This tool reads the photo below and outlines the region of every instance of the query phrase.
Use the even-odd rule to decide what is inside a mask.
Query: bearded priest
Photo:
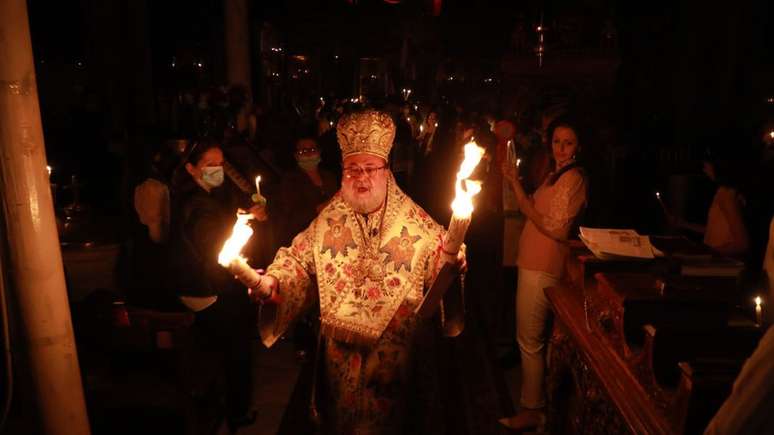
[[[444,294],[436,318],[424,319],[414,313],[445,262],[449,262],[461,270],[465,268],[464,249],[457,253],[443,251],[445,230],[399,189],[387,164],[395,133],[395,125],[389,114],[368,110],[343,116],[337,126],[337,136],[343,159],[343,177],[341,189],[308,227],[294,238],[290,247],[281,248],[252,293],[254,299],[262,303],[259,328],[264,345],[271,346],[299,318],[316,303],[320,309],[320,347],[317,353],[322,360],[315,373],[312,416],[319,416],[322,433],[351,434],[384,434],[431,433],[441,429],[427,421],[437,410],[439,397],[432,393],[432,361],[437,358],[424,343],[439,330],[448,336],[457,336],[463,329],[462,286],[454,287]]]

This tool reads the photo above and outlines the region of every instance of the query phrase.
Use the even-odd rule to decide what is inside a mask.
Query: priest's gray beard
[[[344,201],[352,207],[357,213],[366,214],[378,210],[386,198],[387,184],[386,178],[381,178],[377,183],[368,178],[342,183],[342,194]]]

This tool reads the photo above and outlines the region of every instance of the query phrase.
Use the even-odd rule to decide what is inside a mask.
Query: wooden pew
[[[743,362],[752,352],[762,332],[752,321],[730,326],[730,319],[740,317],[734,279],[684,277],[674,274],[675,267],[672,257],[651,262],[633,261],[602,262],[576,245],[569,266],[568,282],[545,290],[555,316],[550,346],[547,383],[549,427],[551,433],[623,433],[672,434],[701,432],[729,392],[733,381]]]

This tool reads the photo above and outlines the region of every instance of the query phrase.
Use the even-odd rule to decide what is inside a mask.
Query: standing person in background
[[[283,175],[280,185],[277,210],[282,217],[280,235],[280,246],[286,246],[291,242],[293,237],[307,227],[328,202],[338,189],[335,176],[329,171],[320,167],[321,157],[319,146],[311,135],[304,135],[295,142],[294,156],[297,166]]]
[[[523,429],[541,426],[544,421],[545,392],[544,388],[546,325],[550,305],[544,293],[545,288],[558,284],[563,275],[568,251],[566,243],[572,226],[586,202],[586,180],[582,169],[578,166],[577,157],[581,149],[577,126],[569,120],[557,119],[550,129],[553,170],[532,197],[528,196],[521,183],[517,165],[503,165],[503,174],[516,196],[519,208],[528,220],[519,241],[517,299],[516,303],[517,337],[522,363],[522,380],[520,410],[517,415],[499,420],[504,425],[513,429]]]
[[[195,314],[193,329],[196,350],[223,364],[220,373],[225,377],[226,385],[225,400],[228,426],[233,431],[240,426],[253,423],[255,415],[249,411],[252,389],[251,343],[255,326],[254,311],[246,290],[217,261],[218,252],[230,234],[236,218],[237,206],[224,188],[223,153],[220,147],[211,143],[198,143],[187,158],[184,168],[189,176],[183,186],[177,189],[174,204],[170,260],[174,265],[180,301]],[[195,376],[205,380],[213,376],[210,367],[196,367]],[[260,221],[267,220],[264,208],[255,205],[250,211]],[[190,364],[197,364],[197,358],[188,358]]]
[[[327,204],[338,189],[338,184],[334,175],[330,172],[320,167],[320,152],[317,142],[309,135],[304,135],[295,143],[294,158],[297,163],[297,167],[285,173],[281,182],[278,198],[278,215],[283,218],[276,220],[280,235],[279,246],[289,246],[294,236],[304,230]],[[312,349],[315,342],[315,331],[314,319],[319,318],[319,313],[310,313],[295,325],[293,336],[297,356],[302,360]]]
[[[166,264],[170,226],[170,186],[172,174],[180,162],[182,151],[178,151],[177,143],[182,143],[184,148],[188,141],[168,141],[153,155],[148,177],[134,188],[133,203],[137,218],[133,225],[131,242],[128,247],[127,301],[133,305],[163,310],[180,309],[176,296],[171,289],[172,285]]]

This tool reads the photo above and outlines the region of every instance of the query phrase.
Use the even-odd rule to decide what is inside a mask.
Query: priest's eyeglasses
[[[370,178],[377,174],[379,170],[385,169],[387,166],[375,167],[367,167],[354,166],[350,167],[346,167],[342,170],[346,178],[351,179],[360,178],[363,174]]]

